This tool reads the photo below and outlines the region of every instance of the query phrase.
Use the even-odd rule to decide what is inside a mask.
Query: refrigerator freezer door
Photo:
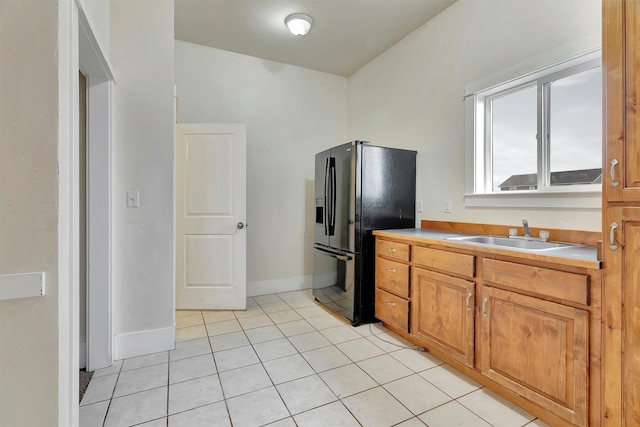
[[[313,276],[313,291],[314,298],[333,310],[341,314],[352,322],[356,326],[360,321],[358,286],[356,281],[357,255],[344,252],[335,251],[314,245],[313,254],[314,269]]]

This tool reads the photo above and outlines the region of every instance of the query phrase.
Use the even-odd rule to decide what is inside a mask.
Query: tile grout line
[[[118,371],[116,380],[113,387],[107,408],[105,412],[103,422],[101,426],[106,427],[106,423],[109,412],[110,409],[114,398],[115,390],[121,374],[123,365],[124,365],[124,360],[120,363],[120,367]]]
[[[388,393],[393,397],[393,399],[406,409],[411,416],[405,420],[400,421],[398,424],[405,422],[413,418],[417,418],[424,413],[428,412],[428,411],[437,408],[435,407],[430,409],[419,414],[415,414],[404,404],[395,396],[388,391],[384,386],[384,385],[389,383],[383,384],[371,377],[369,373],[363,370],[357,363],[357,362],[352,359],[338,348],[337,345],[338,343],[331,342],[330,346],[335,347],[340,353],[345,355],[349,359],[351,363],[356,366],[363,371],[365,375],[366,375],[373,380],[377,387],[381,387]],[[315,373],[333,394],[338,399],[337,402],[340,402],[341,405],[346,408],[346,409],[360,425],[362,425],[357,419],[356,417],[349,408],[342,400],[363,393],[374,388],[372,388],[360,391],[360,392],[349,395],[344,397],[338,396],[335,393],[320,374],[321,372],[315,372]],[[417,352],[419,348],[415,346],[404,346],[390,342],[381,338],[376,336],[371,329],[371,324],[369,324],[369,330],[372,336],[374,336],[382,341],[396,346],[400,349],[415,349]],[[451,402],[457,400],[440,390],[438,387],[432,384],[435,388],[439,390],[451,399],[444,403],[443,405]],[[415,372],[414,370],[407,366],[412,372],[410,375],[406,377],[402,377],[390,382],[396,381],[403,378],[406,378],[413,375],[419,375],[419,372]],[[353,340],[348,340],[343,342],[355,341],[354,340],[365,338],[361,336]],[[317,332],[324,336],[324,334],[322,334],[322,330],[316,328]],[[325,406],[336,402],[334,401],[320,406]],[[382,354],[389,354],[390,352],[380,349],[385,352]],[[322,372],[327,372],[333,369],[339,369],[337,368],[333,368]],[[428,380],[424,380],[431,384]],[[330,329],[329,327],[324,329]],[[317,409],[313,408],[309,410]],[[303,318],[306,320],[308,318]],[[368,360],[367,358],[363,360]],[[403,363],[399,361],[401,364]]]
[[[324,404],[316,407],[311,408],[301,412],[294,415],[288,407],[277,386],[273,383],[273,379],[271,379],[272,382],[281,399],[287,408],[293,421],[296,425],[295,416],[307,412],[314,410],[323,406],[326,406],[338,402],[347,410],[358,423],[358,424],[362,425],[346,406],[344,404],[341,399],[329,386],[320,374],[322,372],[317,372],[309,363],[304,357],[303,352],[298,349],[290,339],[293,336],[298,336],[306,334],[304,333],[295,335],[287,336],[284,337],[291,346],[296,350],[296,354],[300,355],[311,368],[313,370],[313,374],[281,383],[280,385],[289,383],[297,380],[314,376],[318,377],[327,388],[332,394],[336,400]],[[324,336],[321,331],[307,321],[307,318],[305,317],[294,308],[285,301],[284,301],[290,308],[294,312],[309,324],[314,330],[313,332],[319,333],[322,336]],[[346,357],[353,363],[355,363],[348,356],[338,349],[334,343],[330,342],[330,345],[320,348],[324,348],[332,346],[338,351]],[[265,369],[263,360],[261,362],[263,365],[263,369],[267,370]],[[280,328],[276,324],[276,327]],[[284,323],[289,323],[287,322],[281,322]],[[326,337],[323,338],[327,339]]]
[[[344,365],[338,367],[332,368],[322,371],[318,372],[315,368],[312,367],[314,373],[300,378],[294,379],[281,384],[284,384],[313,376],[317,376],[337,400],[332,401],[317,407],[312,408],[295,415],[299,415],[301,414],[333,403],[338,402],[346,409],[357,422],[361,425],[355,416],[351,411],[345,404],[342,397],[337,395],[333,389],[328,385],[324,379],[320,374],[324,372],[328,372],[335,369],[338,369],[345,366],[350,366],[348,365]],[[352,359],[336,346],[339,343],[335,343],[329,340],[322,332],[322,330],[327,329],[331,329],[332,327],[321,329],[316,328],[314,325],[311,325],[315,331],[329,341],[330,345],[321,348],[333,347],[337,351],[344,356],[354,365],[361,369],[353,359]],[[363,370],[364,374],[368,376],[375,383],[377,387],[385,387],[370,376],[367,372]],[[400,404],[408,410],[412,417],[408,418],[407,420],[415,417],[412,412],[401,403],[396,397],[392,395],[393,398]],[[346,398],[365,392],[372,389],[367,389],[359,392],[345,397]],[[294,347],[298,353],[305,359],[303,353],[299,350],[294,346]],[[284,401],[280,392],[275,384],[274,385],[280,396],[280,398]],[[354,340],[363,338],[365,337],[360,336],[352,340],[343,341],[346,342],[352,341]],[[288,342],[293,345],[290,340],[291,336],[286,337]],[[296,309],[292,308],[298,315],[301,315]],[[292,419],[294,416],[289,409]],[[309,323],[306,317],[302,318]],[[313,349],[308,351],[310,352],[319,349]],[[292,335],[295,336],[302,335],[304,334]],[[407,421],[405,419],[401,422]],[[343,326],[341,325],[336,327]],[[286,407],[286,401],[285,404]]]
[[[170,402],[170,396],[171,374],[171,352],[167,350],[167,382],[166,405],[166,410],[165,427],[168,427],[169,422]],[[174,349],[175,351],[176,344],[174,344]]]

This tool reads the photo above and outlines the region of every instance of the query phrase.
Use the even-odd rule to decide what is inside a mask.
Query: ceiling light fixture
[[[298,13],[289,15],[285,19],[285,23],[288,28],[293,35],[299,36],[303,36],[307,34],[313,24],[313,19],[309,16],[305,14]]]

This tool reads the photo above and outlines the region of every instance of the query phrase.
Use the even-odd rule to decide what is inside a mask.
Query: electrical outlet
[[[447,213],[451,213],[452,211],[452,200],[450,199],[445,199],[444,202],[444,212]]]
[[[417,213],[422,213],[423,211],[423,202],[424,201],[420,200],[416,202],[416,209]]]

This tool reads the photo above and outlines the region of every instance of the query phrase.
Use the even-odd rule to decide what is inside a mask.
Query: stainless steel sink
[[[476,236],[460,236],[447,238],[446,240],[480,244],[495,246],[499,246],[537,251],[541,251],[564,248],[582,246],[576,244],[557,242],[552,242],[537,240],[533,240],[483,235],[478,235]]]

